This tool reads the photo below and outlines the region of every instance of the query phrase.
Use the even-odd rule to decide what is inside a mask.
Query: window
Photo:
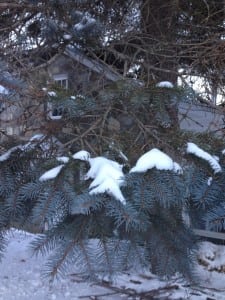
[[[53,120],[60,120],[62,117],[62,108],[52,104],[52,103],[49,102],[47,106],[48,106],[48,117]]]
[[[53,75],[53,79],[56,83],[57,84],[61,87],[65,89],[68,89],[68,75],[66,74],[56,74],[58,75]]]

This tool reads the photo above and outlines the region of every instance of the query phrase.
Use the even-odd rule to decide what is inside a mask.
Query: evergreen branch
[[[67,146],[75,143],[78,139],[83,138],[91,131],[101,122],[102,118],[98,118],[100,119],[97,119],[95,123],[90,126],[87,130],[77,137],[73,139],[68,142],[64,143],[64,146],[67,147]]]
[[[158,288],[149,290],[150,291],[145,291],[139,292],[134,289],[121,287],[123,288],[114,286],[109,282],[103,282],[96,284],[97,285],[113,291],[112,293],[108,292],[99,294],[89,294],[82,296],[79,297],[82,299],[88,298],[87,299],[95,297],[96,298],[106,297],[116,295],[120,296],[123,295],[130,298],[136,299],[136,298],[144,300],[151,299],[160,299],[160,298],[164,299],[164,297],[168,297],[171,295],[168,293],[172,292],[171,293],[179,289],[179,286],[175,284],[167,285],[163,287]]]
[[[76,196],[72,201],[70,207],[70,213],[73,215],[80,214],[89,215],[91,211],[95,211],[101,209],[103,206],[106,199],[107,198],[103,195],[91,195],[87,192],[84,193]]]
[[[87,247],[85,247],[84,242],[83,240],[79,240],[79,245],[82,251],[83,252],[81,252],[85,259],[85,264],[87,265],[88,273],[92,278],[93,279],[95,278],[96,274],[95,270],[94,269],[95,264],[96,266],[96,262],[95,260],[92,264],[90,257],[90,254],[88,252]]]

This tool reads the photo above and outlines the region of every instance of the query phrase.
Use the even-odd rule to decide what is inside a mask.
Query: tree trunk
[[[173,0],[166,1],[162,0],[154,1],[156,0],[145,0],[141,8],[141,14],[142,32],[144,36],[148,37],[147,39],[149,42],[147,46],[148,52],[147,50],[146,65],[146,72],[148,77],[148,81],[166,81],[164,80],[170,81],[176,84],[177,80],[177,67],[176,42],[177,34],[176,36],[177,26],[178,10],[177,1]]]

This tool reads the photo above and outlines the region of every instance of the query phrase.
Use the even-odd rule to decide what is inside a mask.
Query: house
[[[87,95],[87,93],[94,95],[97,90],[104,88],[105,85],[113,81],[121,79],[123,77],[111,68],[99,60],[92,59],[77,49],[67,47],[64,52],[54,55],[48,62],[37,67],[35,67],[35,71],[33,71],[32,77],[34,81],[39,83],[40,88],[50,85],[55,84],[76,94]],[[0,85],[0,101],[1,105],[0,120],[0,128],[2,132],[0,136],[0,140],[4,139],[5,135],[10,135],[23,136],[24,134],[29,138],[33,133],[29,129],[29,134],[25,134],[27,128],[34,128],[34,133],[37,128],[45,122],[46,116],[46,110],[52,109],[48,106],[46,109],[46,104],[39,104],[38,111],[34,111],[36,99],[29,100],[33,103],[28,103],[21,105],[18,100],[12,102],[8,101],[12,94],[4,85]],[[26,120],[26,124],[24,127],[23,122],[26,114],[36,116]],[[25,110],[29,108],[27,112]]]
[[[181,102],[178,107],[179,111],[178,115],[179,119],[180,128],[184,130],[198,133],[209,132],[214,133],[219,136],[224,136],[225,130],[225,117],[223,109],[217,106],[204,103],[193,103]]]
[[[123,79],[122,75],[121,75],[98,59],[94,59],[90,58],[79,50],[79,49],[67,47],[63,53],[57,54],[48,61],[48,63],[39,67],[40,71],[40,76],[42,76],[46,79],[56,83],[63,88],[73,90],[77,93],[83,94],[87,94],[88,91],[93,92],[103,87],[108,83],[119,80]]]
[[[89,57],[79,50],[75,48],[67,47],[64,52],[55,54],[47,63],[36,66],[32,76],[35,82],[38,82],[40,88],[56,85],[77,95],[90,95],[95,96],[96,92],[104,88],[108,84],[125,78],[98,58],[94,59]],[[15,135],[19,136],[23,135],[28,138],[34,133],[37,133],[38,128],[42,126],[46,120],[46,116],[55,120],[60,116],[61,112],[56,110],[49,104],[43,103],[38,106],[38,111],[34,111],[39,103],[37,99],[32,99],[32,103],[27,103],[27,106],[18,105],[15,101],[9,103],[6,99],[9,95],[9,90],[2,85],[0,88],[0,100],[3,104],[4,97],[4,105],[1,106],[0,121],[0,129],[9,135]],[[186,130],[197,132],[215,132],[223,135],[224,125],[224,112],[215,106],[211,106],[207,104],[197,103],[188,103],[184,102],[179,104],[178,113],[180,128]],[[33,117],[29,118],[24,126],[24,116],[27,111]],[[31,129],[28,134],[26,133],[27,128],[33,128],[33,133]],[[0,134],[0,139],[4,138],[4,134]]]
[[[19,91],[24,87],[22,83],[15,78],[8,72],[2,71],[0,79],[0,142],[7,136],[18,136],[23,129],[20,119],[23,114],[23,109],[19,102]]]

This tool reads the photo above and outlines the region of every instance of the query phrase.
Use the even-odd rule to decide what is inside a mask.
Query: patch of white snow
[[[213,178],[211,177],[209,177],[207,181],[207,185],[210,186],[212,184]]]
[[[61,157],[57,157],[56,160],[63,163],[68,163],[69,161],[69,157],[63,156],[59,156]]]
[[[4,86],[0,85],[0,94],[6,95],[9,94],[8,88],[7,90]]]
[[[211,155],[207,152],[198,147],[196,144],[190,142],[188,143],[187,144],[187,153],[194,154],[194,155],[207,161],[209,161],[208,162],[214,171],[214,173],[217,173],[222,171],[221,167],[216,158]]]
[[[86,161],[89,161],[90,155],[90,153],[84,150],[80,150],[82,151],[76,152],[75,155],[74,153],[72,157],[75,159]]]
[[[163,81],[158,83],[157,82],[156,87],[165,88],[174,88],[174,86],[171,82],[167,81]]]
[[[50,97],[56,97],[57,96],[56,92],[52,91],[49,91],[48,94]]]
[[[183,174],[183,169],[182,168],[177,162],[173,162],[173,171],[178,174]]]
[[[144,154],[137,160],[136,164],[130,171],[130,173],[137,172],[145,172],[150,169],[154,168],[154,167],[159,170],[173,170],[176,172],[181,172],[181,168],[178,164],[173,162],[173,161],[168,155],[156,148],[153,148],[153,149]]]
[[[86,175],[86,179],[95,178],[101,169],[103,165],[109,165],[118,170],[121,171],[123,166],[118,163],[117,162],[106,158],[101,156],[93,158],[89,158],[90,168]]]
[[[39,181],[46,181],[52,179],[53,179],[58,176],[58,175],[63,167],[66,165],[62,164],[47,171],[39,178]]]
[[[114,197],[118,200],[123,204],[126,204],[126,201],[121,191],[117,182],[112,178],[108,177],[108,178],[106,177],[104,181],[96,187],[92,189],[89,193],[91,195],[105,193],[105,192]]]
[[[20,149],[20,146],[16,146],[10,149],[6,152],[1,155],[0,156],[0,161],[3,161],[8,160],[11,154],[18,149]]]

